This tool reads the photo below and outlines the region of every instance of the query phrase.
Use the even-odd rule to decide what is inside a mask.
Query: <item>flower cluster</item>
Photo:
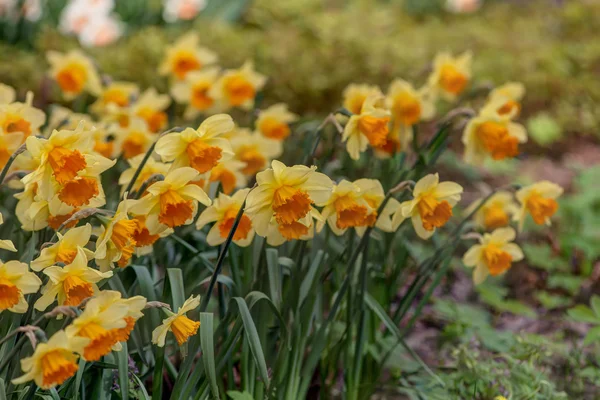
[[[168,48],[157,73],[169,81],[170,95],[158,93],[153,87],[142,91],[134,83],[103,80],[92,60],[80,51],[48,53],[49,74],[66,101],[91,99],[88,115],[57,106],[49,116],[33,107],[30,94],[24,103],[16,101],[14,90],[0,85],[0,160],[7,185],[16,192],[15,216],[22,230],[53,234],[28,263],[16,261],[0,262],[0,310],[23,314],[29,308],[25,295],[36,294],[33,307],[41,313],[53,306],[84,310],[21,362],[24,375],[12,381],[19,384],[33,379],[40,388],[51,388],[76,374],[79,358],[95,362],[111,351],[119,351],[148,305],[142,296],[123,298],[120,292],[107,290],[104,283],[136,258],[152,254],[155,244],[186,226],[202,235],[209,246],[249,246],[257,235],[274,247],[292,240],[309,240],[325,231],[341,237],[349,231],[363,237],[374,229],[395,233],[408,218],[418,238],[428,239],[451,222],[463,193],[463,186],[451,181],[441,181],[438,173],[416,173],[387,192],[379,179],[334,180],[314,165],[287,165],[279,160],[299,118],[282,103],[258,110],[255,100],[267,81],[248,60],[238,69],[220,69],[216,53],[200,45],[198,35],[188,33]],[[338,136],[332,140],[344,142],[351,162],[369,154],[379,158],[390,158],[401,152],[411,158],[422,146],[416,134],[418,124],[435,117],[438,101],[457,102],[468,97],[472,82],[469,52],[457,57],[444,53],[435,58],[431,75],[420,89],[399,78],[391,83],[385,95],[377,86],[350,84],[343,94],[341,111],[327,120],[337,127]],[[524,255],[515,243],[516,231],[508,225],[516,220],[520,230],[529,214],[536,224],[547,224],[557,210],[562,188],[546,180],[520,189],[515,193],[500,190],[466,208],[477,226],[487,231],[464,256],[464,264],[475,268],[475,283],[504,272]],[[512,83],[494,89],[477,115],[464,127],[465,160],[472,163],[516,156],[527,136],[523,127],[516,123],[524,90],[520,84]],[[199,323],[185,314],[200,307],[199,296],[192,296],[174,312],[162,305],[167,318],[152,332],[152,343],[165,347],[169,330],[180,347],[199,330]],[[251,124],[239,127],[228,113],[235,109],[252,112]],[[179,107],[184,127],[172,128]],[[13,242],[4,239],[0,247],[16,252]]]

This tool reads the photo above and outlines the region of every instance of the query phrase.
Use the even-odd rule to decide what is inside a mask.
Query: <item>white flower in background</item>
[[[83,29],[79,35],[79,39],[82,45],[89,47],[95,47],[104,46],[112,43],[122,36],[123,32],[123,23],[113,16],[109,15],[110,16],[96,17],[92,18],[89,22]]]
[[[164,4],[163,17],[166,22],[174,22],[178,20],[190,20],[194,18],[205,8],[207,3],[206,0],[164,0]]]
[[[476,11],[480,8],[482,1],[480,0],[446,0],[446,9],[451,12],[458,13],[471,13]]]
[[[112,13],[115,4],[114,0],[71,0],[62,11],[59,25],[59,29],[64,33],[69,34],[76,34],[83,45],[88,47],[97,46],[103,46],[113,42],[123,35],[123,23],[116,17]]]
[[[64,33],[71,33],[80,34],[92,19],[100,18],[108,16],[114,7],[114,0],[71,0],[64,8],[60,18],[59,29]]]

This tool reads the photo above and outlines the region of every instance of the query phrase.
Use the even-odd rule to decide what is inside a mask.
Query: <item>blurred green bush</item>
[[[285,101],[298,113],[321,113],[335,108],[344,87],[351,82],[373,82],[385,86],[395,77],[403,77],[423,84],[430,61],[439,50],[461,51],[469,49],[475,54],[474,74],[478,79],[499,84],[509,80],[521,80],[528,89],[523,113],[528,118],[542,112],[553,119],[565,133],[595,133],[600,123],[600,79],[600,43],[593,37],[600,29],[600,2],[568,2],[561,6],[552,1],[504,2],[488,2],[478,13],[465,15],[432,14],[424,16],[408,15],[402,2],[294,0],[290,1],[256,0],[246,9],[239,23],[229,24],[204,17],[192,23],[133,29],[130,35],[112,46],[90,50],[104,72],[114,77],[166,90],[167,84],[154,73],[166,45],[188,28],[198,31],[204,44],[220,54],[222,66],[236,66],[248,58],[254,58],[259,70],[270,77],[266,92],[266,102]],[[51,48],[59,50],[77,46],[75,39],[65,37],[52,28],[44,27],[35,42],[33,52],[0,43],[0,54],[11,56],[0,58],[0,80],[24,90],[29,89],[40,92],[45,69],[44,53]]]

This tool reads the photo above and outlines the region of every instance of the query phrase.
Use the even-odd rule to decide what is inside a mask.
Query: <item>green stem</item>
[[[182,128],[178,127],[174,127],[160,134],[158,139],[153,143],[146,153],[144,157],[140,163],[131,180],[126,188],[124,192],[129,194],[134,186],[146,163],[152,154],[158,141],[163,136],[170,133],[175,132],[179,132],[183,130]]]

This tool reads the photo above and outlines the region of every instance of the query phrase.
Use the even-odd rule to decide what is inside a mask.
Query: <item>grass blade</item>
[[[282,282],[281,269],[279,264],[278,255],[278,249],[266,249],[266,256],[267,266],[269,278],[269,284],[271,299],[278,309],[281,309],[282,287]]]
[[[269,387],[269,378],[266,363],[257,330],[246,303],[243,298],[237,297],[232,299],[237,304],[244,327],[250,350],[254,358],[256,364],[258,368],[259,374],[265,385],[265,387]]]
[[[211,392],[215,399],[219,399],[219,388],[217,382],[215,360],[213,336],[214,335],[213,322],[213,314],[209,313],[200,313],[200,339],[202,351],[202,357],[204,368],[207,373],[209,379]]]
[[[121,400],[128,400],[129,389],[129,385],[128,368],[129,368],[128,361],[128,353],[127,342],[121,342],[122,350],[115,353],[117,359],[118,371],[118,376],[121,395]]]

